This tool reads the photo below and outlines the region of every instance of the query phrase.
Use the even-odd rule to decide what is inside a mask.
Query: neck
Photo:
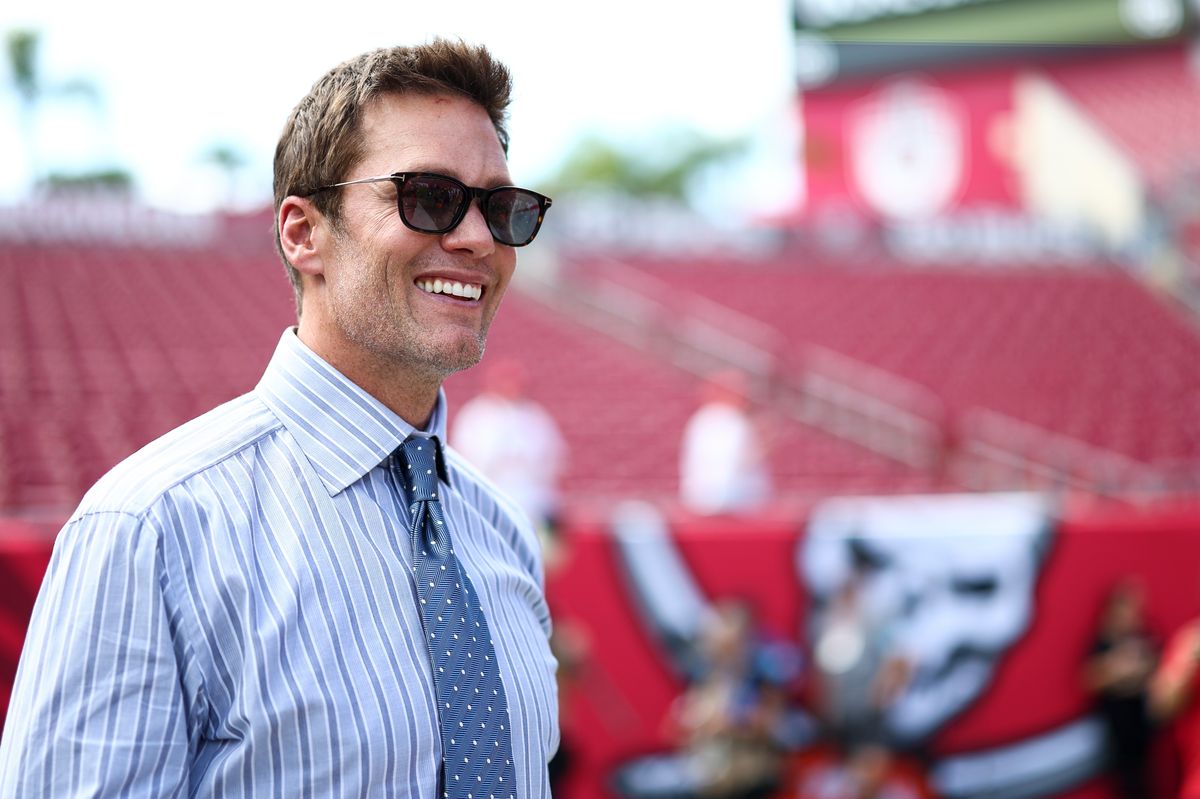
[[[333,341],[316,333],[312,328],[306,327],[302,317],[297,333],[302,343],[348,379],[365,391],[406,422],[419,430],[426,429],[435,408],[443,376],[430,374],[414,365],[394,362],[384,358],[377,358],[357,347],[339,346]]]

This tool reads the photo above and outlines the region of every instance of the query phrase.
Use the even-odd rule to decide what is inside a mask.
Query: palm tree
[[[663,131],[652,139],[636,144],[619,144],[594,136],[578,142],[558,170],[546,183],[554,191],[564,194],[576,189],[610,191],[637,197],[666,199],[683,203],[688,201],[693,182],[705,169],[734,159],[744,153],[748,143],[741,141],[724,141],[711,139],[690,130]]]
[[[204,162],[216,168],[224,176],[225,190],[224,206],[231,209],[235,203],[237,192],[238,176],[248,163],[248,159],[242,151],[234,145],[227,143],[215,143],[201,156]]]
[[[36,64],[36,55],[38,43],[38,33],[26,30],[16,30],[7,34],[6,51],[12,77],[12,82],[18,98],[21,131],[26,151],[26,158],[31,171],[35,176],[38,172],[35,128],[36,109],[40,92],[40,84]]]
[[[9,32],[6,38],[6,57],[11,75],[11,86],[18,98],[21,130],[32,183],[38,183],[45,177],[38,154],[36,122],[39,110],[46,100],[73,97],[81,99],[98,108],[100,104],[100,95],[94,84],[84,79],[75,79],[59,83],[49,83],[41,75],[38,56],[41,39],[39,32],[19,28]],[[123,171],[109,169],[105,173],[113,173]]]

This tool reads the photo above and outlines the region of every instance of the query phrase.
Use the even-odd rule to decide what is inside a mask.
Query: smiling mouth
[[[480,284],[465,283],[436,279],[416,280],[416,286],[426,293],[447,295],[468,301],[478,301],[481,297],[484,289]]]

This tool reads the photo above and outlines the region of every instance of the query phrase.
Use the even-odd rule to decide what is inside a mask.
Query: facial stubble
[[[351,235],[344,233],[338,239],[346,262],[354,265],[351,275],[344,275],[331,299],[333,321],[360,352],[367,353],[380,370],[406,372],[414,377],[439,383],[452,374],[478,364],[484,353],[487,335],[495,310],[485,314],[477,330],[464,336],[462,329],[447,321],[430,330],[414,317],[414,309],[402,298],[415,296],[416,289],[409,278],[423,269],[420,258],[402,268],[389,264],[387,255],[370,256]]]

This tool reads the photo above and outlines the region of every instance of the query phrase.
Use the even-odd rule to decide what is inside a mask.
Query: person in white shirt
[[[680,497],[683,504],[689,511],[706,515],[753,512],[768,502],[772,489],[766,454],[757,426],[750,414],[744,375],[735,371],[722,371],[709,376],[704,388],[705,401],[689,420],[683,434],[680,461]]]
[[[528,514],[535,527],[544,537],[552,537],[557,528],[560,505],[559,482],[565,463],[567,448],[557,425],[544,407],[528,396],[525,370],[519,362],[506,358],[486,367],[484,390],[463,405],[456,417],[451,432],[451,441],[455,448]]]

